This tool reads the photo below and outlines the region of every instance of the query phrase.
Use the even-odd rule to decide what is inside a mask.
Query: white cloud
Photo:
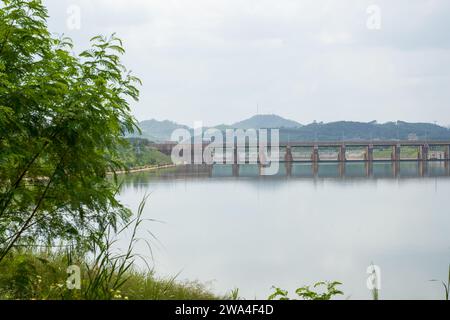
[[[438,121],[444,124],[450,123],[450,112],[447,107],[450,95],[450,40],[448,16],[450,12],[450,2],[443,0],[369,0],[306,0],[302,1],[286,0],[122,0],[45,0],[51,14],[50,25],[52,30],[66,33],[74,38],[76,43],[85,47],[90,36],[115,32],[124,39],[128,51],[124,62],[144,80],[141,102],[133,108],[140,119],[153,118],[167,118],[190,124],[197,119],[202,119],[207,125],[238,120],[255,113],[257,103],[261,112],[277,113],[304,123],[315,119],[327,121],[343,119],[369,121],[375,119],[382,121],[402,119],[409,121]],[[80,31],[65,30],[66,8],[73,3],[82,9],[82,27]],[[382,10],[382,28],[378,32],[366,29],[367,7],[371,4],[378,4]]]

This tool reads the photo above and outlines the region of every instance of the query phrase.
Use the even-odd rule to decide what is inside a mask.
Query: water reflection
[[[229,177],[274,179],[281,178],[340,178],[344,179],[355,178],[369,178],[373,179],[386,178],[416,178],[439,177],[450,177],[450,167],[449,162],[445,161],[422,162],[418,161],[387,162],[375,162],[371,163],[362,161],[358,162],[357,161],[344,163],[334,162],[324,162],[317,164],[307,162],[287,164],[281,163],[277,174],[269,176],[261,175],[262,168],[258,165],[253,164],[229,165],[192,165],[180,166],[155,172],[148,172],[129,175],[125,177],[126,181],[139,181],[143,177],[158,177],[158,179],[197,178],[225,178]]]
[[[161,244],[154,243],[155,268],[160,275],[171,276],[181,272],[179,279],[212,281],[217,292],[221,293],[238,286],[242,295],[247,298],[268,298],[272,284],[289,289],[320,280],[341,280],[344,284],[345,297],[370,299],[370,292],[366,287],[366,268],[372,261],[381,267],[382,289],[380,293],[383,299],[443,298],[442,287],[428,280],[434,278],[446,279],[450,257],[450,219],[448,200],[450,185],[448,162],[428,162],[425,166],[419,162],[375,162],[370,166],[363,162],[341,164],[329,162],[316,165],[305,163],[295,163],[290,167],[281,165],[278,175],[267,177],[259,176],[259,166],[245,165],[238,168],[231,166],[194,166],[178,167],[157,172],[138,173],[125,176],[120,199],[135,211],[145,194],[151,194],[144,216],[164,222],[149,225]],[[139,253],[147,252],[146,245],[136,247]],[[150,238],[145,230],[138,236]]]

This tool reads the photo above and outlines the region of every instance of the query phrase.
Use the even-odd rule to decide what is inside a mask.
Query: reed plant
[[[443,284],[445,294],[444,297],[447,302],[449,299],[450,281],[450,265],[449,263],[448,270],[448,277],[446,283],[445,281],[435,280],[437,279],[429,280],[435,282],[439,281]]]
[[[151,300],[186,299],[220,299],[224,297],[213,294],[207,285],[194,281],[177,281],[179,274],[169,278],[159,278],[147,262],[147,258],[134,252],[134,248],[137,242],[144,240],[151,252],[151,244],[146,240],[138,238],[137,234],[143,223],[148,220],[143,218],[143,212],[147,196],[141,203],[134,219],[123,225],[120,229],[116,230],[106,223],[100,228],[95,237],[90,239],[89,250],[75,245],[67,244],[56,247],[37,246],[17,247],[7,255],[0,265],[0,299],[73,300],[84,299],[88,300],[141,299]],[[70,288],[67,284],[68,275],[67,268],[74,265],[78,266],[80,273],[80,289]],[[131,236],[124,252],[117,249],[117,241],[130,232]],[[144,260],[145,270],[137,270],[136,265],[136,259]]]

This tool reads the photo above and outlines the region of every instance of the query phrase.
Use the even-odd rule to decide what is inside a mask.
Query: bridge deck
[[[280,142],[279,145],[281,147],[285,147],[289,146],[294,147],[312,147],[316,146],[323,147],[330,147],[335,146],[337,147],[345,145],[346,146],[358,146],[362,147],[369,146],[395,146],[399,145],[404,146],[420,146],[424,145],[435,146],[446,146],[450,145],[450,141],[428,140],[430,141],[416,140],[418,141],[408,140],[379,140],[361,141],[352,140],[348,141],[309,141],[287,142]],[[165,142],[163,143],[155,143],[151,145],[158,147],[173,147],[179,143],[173,142]],[[232,147],[232,144],[228,145],[225,142],[223,145],[224,147],[228,146]],[[201,145],[209,145],[209,142],[205,142]],[[181,143],[181,145],[189,145],[188,143]],[[190,145],[196,145],[198,144],[191,143]]]
[[[344,162],[359,160],[372,162],[378,160],[374,152],[380,148],[392,148],[391,153],[388,155],[392,161],[399,161],[416,159],[421,161],[442,160],[450,160],[450,141],[397,141],[391,140],[385,141],[377,140],[375,141],[322,141],[314,142],[310,141],[304,142],[283,142],[279,144],[279,160],[287,162],[307,161],[316,162],[321,162],[325,160]],[[210,143],[203,142],[202,144],[166,142],[152,145],[164,154],[171,155],[175,147],[191,153],[191,159],[202,159],[203,151]],[[219,150],[225,151],[228,155],[220,155],[223,157],[231,157],[235,163],[242,163],[243,154],[251,154],[257,158],[260,156],[264,159],[268,156],[265,151],[261,152],[252,148],[256,147],[258,150],[258,146],[246,145],[245,152],[240,148],[244,147],[231,144],[223,144],[222,147],[213,145],[210,150],[211,152]],[[417,155],[402,155],[402,147],[417,147]],[[296,148],[310,148],[310,154],[299,159],[298,153]],[[358,155],[359,159],[355,159],[355,150],[349,151],[352,148],[364,148]],[[324,152],[324,148],[334,148],[338,149],[336,153]],[[444,147],[439,150],[433,149],[433,147]],[[271,153],[270,145],[267,150]]]

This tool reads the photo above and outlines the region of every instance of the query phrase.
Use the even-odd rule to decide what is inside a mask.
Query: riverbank
[[[153,165],[137,167],[134,167],[127,170],[117,171],[114,173],[118,174],[125,174],[132,173],[145,172],[154,171],[164,169],[173,168],[177,166],[174,164],[164,164],[162,165]],[[110,175],[114,174],[111,172],[107,173]]]
[[[28,251],[17,251],[9,255],[0,265],[0,300],[15,300],[19,299],[30,300],[90,300],[94,299],[107,300],[206,300],[224,299],[227,297],[215,295],[205,284],[194,281],[182,281],[174,278],[159,278],[153,270],[145,271],[139,271],[131,268],[120,276],[117,271],[110,274],[110,270],[106,269],[101,272],[87,259],[77,260],[72,256],[65,253],[51,253],[43,251],[34,252]],[[76,281],[68,285],[67,281],[76,277],[70,278],[67,272],[69,266],[80,266],[80,288],[76,289]],[[120,286],[114,285],[115,280],[124,281]],[[104,273],[105,277],[99,276]]]

